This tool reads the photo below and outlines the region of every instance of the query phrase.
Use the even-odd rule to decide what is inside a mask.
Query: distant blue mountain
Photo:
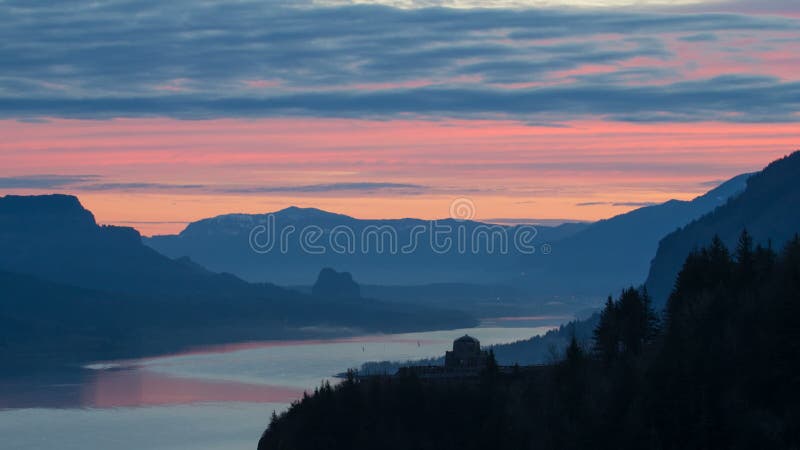
[[[603,296],[617,292],[624,287],[641,284],[647,275],[649,264],[656,252],[659,240],[667,234],[722,205],[743,191],[751,174],[742,174],[727,181],[703,195],[689,201],[671,200],[661,204],[643,207],[611,218],[593,223],[583,229],[551,244],[552,251],[548,258],[528,258],[525,276],[518,278],[517,283],[537,292],[564,295],[588,295]]]
[[[284,285],[311,285],[321,267],[330,267],[350,272],[362,283],[404,285],[444,282],[488,282],[506,280],[518,270],[520,254],[511,242],[519,226],[507,226],[449,219],[436,221],[437,227],[450,227],[451,232],[441,235],[441,239],[449,239],[452,244],[448,249],[432,246],[432,222],[418,219],[364,220],[311,208],[290,207],[276,212],[263,214],[228,214],[191,223],[178,235],[155,236],[144,240],[146,244],[172,258],[187,256],[212,270],[232,273],[251,281],[268,281]],[[274,223],[276,239],[284,231],[293,230],[286,241],[289,245],[283,250],[277,242],[269,251],[257,252],[251,246],[250,237],[254,228]],[[536,227],[535,243],[552,241],[583,229],[586,224],[566,224],[556,227]],[[472,237],[489,230],[502,232],[508,239],[508,254],[501,254],[499,240],[491,250],[485,239],[472,242]],[[316,244],[322,251],[307,251],[300,242],[300,230],[318,229],[320,235]],[[333,240],[343,245],[346,241],[345,232],[355,237],[352,251],[331,243],[331,236],[337,235],[343,239]],[[459,250],[459,233],[463,233],[465,246]],[[413,248],[407,246],[413,242],[418,244]],[[394,238],[387,237],[387,229]],[[424,230],[420,235],[414,230]]]
[[[431,234],[427,232],[418,237],[420,244],[413,252],[382,252],[357,246],[354,252],[338,252],[330,245],[329,236],[344,227],[360,237],[369,229],[392,229],[396,234],[399,248],[410,241],[414,227],[427,227],[431,222],[417,219],[364,220],[311,208],[292,207],[268,214],[228,214],[191,223],[178,235],[156,236],[144,239],[146,244],[172,258],[186,256],[215,271],[229,272],[252,281],[269,281],[286,285],[310,285],[321,267],[332,267],[350,272],[363,283],[375,286],[395,286],[390,289],[369,288],[384,298],[427,296],[436,291],[431,285],[445,284],[454,288],[453,297],[471,297],[469,285],[484,284],[508,287],[502,297],[598,296],[603,296],[644,280],[660,239],[668,233],[709,212],[743,190],[749,174],[743,174],[690,201],[671,200],[662,204],[644,207],[595,223],[569,223],[556,227],[536,226],[535,254],[524,254],[510,245],[507,254],[491,251],[482,240],[477,247],[460,251],[455,246],[446,252],[434,252],[430,245]],[[249,242],[254,227],[267,224],[269,219],[274,221],[277,236],[286,229],[295,230],[284,252],[277,243],[268,253],[255,252]],[[519,226],[488,225],[478,222],[447,219],[436,223],[460,229],[469,237],[477,230],[493,228],[513,237]],[[319,242],[324,249],[319,254],[306,251],[299,245],[296,231],[318,226],[320,233]],[[403,286],[421,286],[411,292]],[[549,255],[542,252],[544,244],[548,245]],[[455,241],[458,237],[455,231],[449,237]]]

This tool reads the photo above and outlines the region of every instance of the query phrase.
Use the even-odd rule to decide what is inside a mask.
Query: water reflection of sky
[[[174,377],[147,370],[125,369],[127,370],[102,371],[95,375],[93,381],[84,385],[82,390],[81,401],[83,405],[99,408],[185,404],[204,402],[288,403],[302,396],[303,390],[298,388],[222,381],[213,381]]]
[[[36,450],[53,448],[86,450],[95,448],[136,449],[226,449],[253,448],[272,411],[286,409],[290,403],[335,374],[368,361],[407,360],[440,356],[451,347],[453,339],[467,333],[476,337],[485,345],[511,342],[542,333],[557,323],[541,318],[524,327],[502,327],[487,323],[480,328],[322,340],[262,342],[200,348],[174,355],[134,360],[104,362],[92,365],[90,369],[38,374],[11,380],[0,380],[0,434],[3,438],[3,449]]]
[[[440,356],[451,347],[453,339],[468,333],[480,339],[485,346],[523,339],[543,332],[547,327],[482,327],[480,328],[319,340],[256,342],[199,348],[177,354],[144,359],[106,362],[90,365],[90,370],[5,381],[0,394],[0,408],[48,407],[69,408],[81,407],[100,408],[126,407],[217,402],[288,403],[327,380],[334,381],[333,376],[349,368],[358,368],[363,362],[388,360],[401,361]]]
[[[185,379],[199,379],[311,389],[319,385],[321,381],[350,368],[358,368],[363,362],[389,360],[401,361],[441,356],[450,348],[454,339],[468,333],[480,339],[483,345],[490,345],[523,339],[543,332],[547,328],[537,327],[514,328],[492,327],[457,330],[370,336],[319,341],[268,342],[247,344],[231,348],[205,348],[170,357],[141,360],[136,363],[140,369]]]

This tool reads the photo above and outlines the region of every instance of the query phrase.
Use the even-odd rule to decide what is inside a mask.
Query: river
[[[273,411],[280,411],[325,380],[336,382],[333,375],[368,361],[394,360],[399,361],[440,356],[450,348],[454,339],[466,333],[476,337],[485,345],[513,342],[543,333],[561,321],[554,318],[526,318],[525,322],[493,321],[472,329],[381,335],[319,340],[256,342],[194,349],[182,353],[151,358],[96,363],[70,375],[40,374],[22,380],[6,381],[0,393],[0,433],[3,450],[103,450],[152,449],[244,450],[254,448]]]

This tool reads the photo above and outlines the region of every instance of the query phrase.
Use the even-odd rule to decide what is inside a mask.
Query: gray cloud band
[[[713,120],[763,122],[798,120],[798,83],[742,75],[663,85],[643,82],[660,80],[673,69],[626,68],[606,74],[574,76],[568,84],[534,89],[497,88],[496,83],[526,83],[589,64],[614,64],[642,57],[664,60],[675,58],[665,43],[666,36],[685,33],[688,41],[714,43],[718,32],[791,33],[800,25],[798,20],[782,17],[752,17],[730,14],[663,14],[542,10],[481,10],[425,9],[405,10],[374,6],[292,8],[269,2],[122,1],[101,3],[77,0],[65,2],[0,1],[0,117],[19,118],[47,116],[89,118],[165,116],[178,118],[265,117],[280,115],[359,117],[417,115],[542,117],[548,121],[590,115],[628,121],[686,121]],[[401,83],[425,79],[435,86],[408,88]],[[468,87],[457,80],[472,78]],[[359,85],[374,85],[368,92]],[[640,85],[626,85],[632,78]]]
[[[733,76],[661,86],[566,86],[522,90],[425,88],[375,92],[312,93],[261,98],[245,97],[211,99],[195,96],[173,96],[161,98],[101,98],[87,99],[54,98],[46,99],[18,98],[0,98],[0,116],[10,118],[22,115],[46,115],[87,118],[164,116],[182,118],[263,117],[292,115],[326,117],[383,117],[403,114],[469,117],[490,115],[507,117],[538,116],[560,121],[576,116],[603,116],[609,119],[636,122],[687,122],[715,120],[729,122],[800,122],[800,83],[780,81],[772,78],[738,77]]]
[[[356,192],[361,193],[373,191],[390,191],[409,194],[428,192],[429,188],[423,185],[400,183],[362,182],[338,183],[286,186],[272,185],[227,186],[195,184],[176,184],[137,182],[99,182],[103,177],[96,175],[25,175],[27,176],[0,177],[0,189],[69,189],[77,191],[140,191],[163,190],[198,191],[208,191],[220,193],[238,194],[263,193],[291,193],[295,194],[316,193]]]

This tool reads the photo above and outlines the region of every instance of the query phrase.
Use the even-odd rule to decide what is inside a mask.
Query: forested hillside
[[[748,229],[761,245],[780,248],[800,230],[800,184],[797,179],[800,174],[800,151],[773,162],[747,180],[747,187],[743,192],[712,212],[667,235],[659,242],[658,250],[652,262],[646,285],[657,304],[663,305],[673,286],[673,282],[686,256],[693,250],[707,243],[716,235],[728,246],[734,246],[742,229]]]
[[[709,247],[693,251],[683,264],[663,316],[658,317],[645,290],[628,289],[617,300],[609,299],[601,315],[591,348],[582,347],[573,339],[562,362],[539,368],[519,368],[508,375],[489,368],[473,383],[426,383],[410,375],[362,380],[352,377],[335,388],[325,385],[273,419],[261,440],[258,449],[455,449],[667,449],[789,449],[800,445],[800,376],[800,321],[800,238],[795,237],[779,252],[753,244],[753,238],[745,232],[732,253],[716,238]]]

